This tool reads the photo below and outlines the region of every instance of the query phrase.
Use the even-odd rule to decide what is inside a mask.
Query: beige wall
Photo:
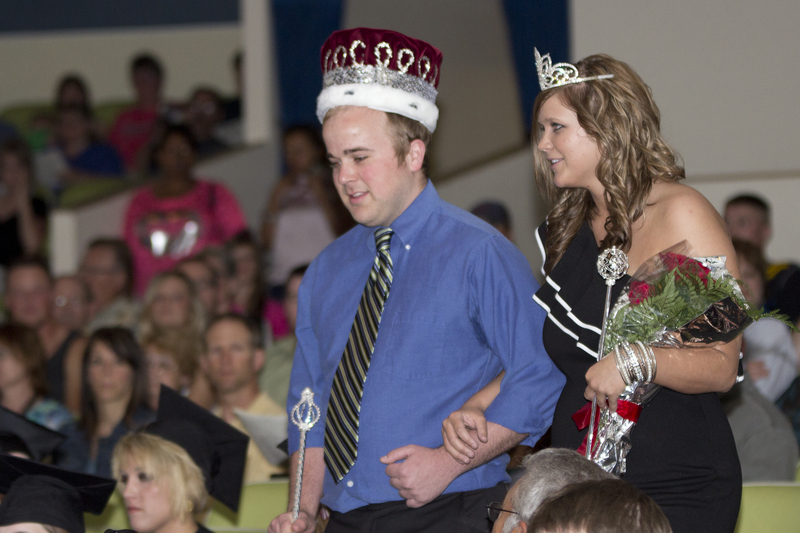
[[[796,60],[800,45],[800,3],[795,0],[732,1],[702,0],[671,0],[667,2],[644,2],[636,0],[572,0],[573,60],[598,52],[605,52],[628,62],[652,88],[663,117],[663,129],[671,142],[683,156],[690,175],[788,170],[800,170],[800,100],[797,96],[800,80]]]
[[[35,101],[50,101],[54,98],[55,86],[62,75],[69,72],[77,72],[83,75],[88,83],[95,103],[111,99],[133,98],[128,72],[129,60],[139,52],[150,51],[162,60],[166,73],[165,93],[169,99],[180,100],[186,99],[194,87],[201,84],[211,85],[227,94],[234,90],[231,59],[240,46],[240,30],[237,24],[214,25],[185,27],[169,27],[36,33],[38,34],[5,34],[0,39],[0,109],[13,104]]]
[[[402,0],[348,0],[343,22],[345,28],[362,26],[392,29],[429,42],[442,51],[443,59],[437,104],[440,109],[440,117],[432,148],[432,171],[434,176],[449,173],[520,145],[523,141],[523,125],[519,110],[519,101],[502,4],[498,1],[474,0]]]

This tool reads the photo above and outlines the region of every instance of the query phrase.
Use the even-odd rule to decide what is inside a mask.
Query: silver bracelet
[[[640,362],[635,353],[630,343],[623,343],[623,348],[627,355],[629,364],[632,370],[631,375],[632,381],[636,381],[641,382],[644,380],[644,374]]]
[[[617,368],[622,378],[626,385],[630,385],[631,383],[629,369],[627,363],[625,359],[622,355],[620,351],[620,345],[618,344],[614,349],[614,355],[616,363]]]

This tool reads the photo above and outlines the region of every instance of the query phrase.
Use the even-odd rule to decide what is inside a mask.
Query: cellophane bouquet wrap
[[[605,346],[604,351],[608,353],[622,342],[634,343],[638,341],[651,346],[680,348],[690,345],[728,342],[736,338],[749,324],[763,316],[773,316],[750,307],[744,297],[738,282],[725,267],[725,256],[692,258],[690,245],[684,241],[647,260],[630,279],[610,312],[606,326]],[[626,472],[626,457],[631,448],[631,433],[644,406],[657,394],[661,387],[653,383],[635,382],[627,386],[619,398],[617,413],[598,409],[596,431],[591,456],[592,460],[609,472],[620,475]],[[580,427],[588,425],[588,414],[585,409],[573,416]]]

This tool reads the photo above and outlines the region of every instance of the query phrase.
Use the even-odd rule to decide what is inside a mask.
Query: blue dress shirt
[[[326,469],[323,503],[342,513],[369,504],[403,500],[392,486],[379,459],[393,449],[410,444],[434,448],[442,446],[441,422],[505,368],[500,393],[486,412],[487,420],[528,436],[524,443],[532,446],[551,424],[555,405],[565,381],[544,350],[541,334],[546,313],[531,299],[539,287],[526,260],[516,247],[485,222],[441,200],[431,182],[391,226],[395,233],[390,244],[394,269],[392,286],[384,310],[362,398],[357,463],[337,486]],[[307,434],[307,447],[323,447],[324,423],[331,388],[376,251],[374,229],[358,225],[326,248],[313,262],[304,276],[298,296],[297,343],[287,408],[290,414],[304,387],[311,387],[321,411],[320,421]],[[505,470],[508,458],[505,454],[456,478],[444,493],[477,490],[508,480]],[[299,449],[299,431],[290,423],[289,434],[290,452]]]

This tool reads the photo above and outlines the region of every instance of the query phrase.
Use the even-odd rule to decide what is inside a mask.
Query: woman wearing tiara
[[[615,246],[628,254],[630,274],[651,257],[683,240],[689,241],[694,256],[727,256],[727,269],[738,279],[736,256],[721,217],[700,193],[679,182],[685,175],[677,154],[667,145],[660,131],[660,114],[648,87],[628,65],[605,55],[592,55],[574,65],[551,65],[549,55],[541,59],[536,52],[541,88],[534,106],[534,160],[537,185],[551,207],[545,223],[538,230],[547,280],[533,298],[548,312],[542,336],[546,350],[567,379],[555,412],[552,429],[552,446],[578,449],[587,430],[579,431],[571,416],[593,398],[599,406],[614,410],[625,383],[614,357],[597,358],[607,287],[596,266],[600,251]],[[735,382],[741,343],[738,339],[728,343],[687,348],[653,348],[656,364],[654,382],[664,387],[643,409],[633,433],[626,473],[622,477],[647,493],[662,507],[676,533],[697,531],[732,532],[737,521],[741,487],[741,472],[731,431],[716,394],[729,389]],[[483,412],[499,389],[500,376],[444,422],[445,446],[458,461],[465,462],[485,438],[486,426]],[[615,283],[610,302],[615,302],[628,278],[628,274]]]

